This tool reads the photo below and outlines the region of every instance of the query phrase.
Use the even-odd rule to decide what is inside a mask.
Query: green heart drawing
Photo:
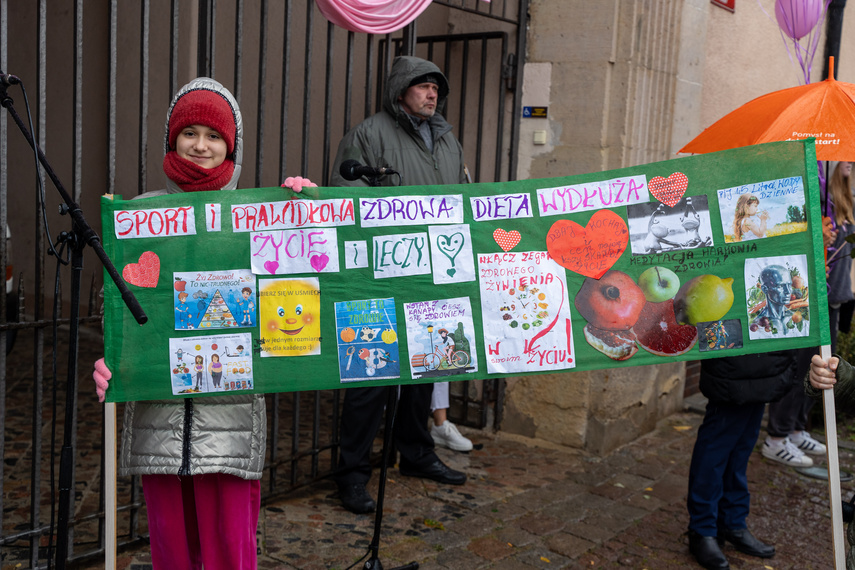
[[[452,268],[455,264],[455,259],[462,250],[465,242],[465,237],[462,233],[458,232],[449,236],[443,235],[438,235],[436,242],[439,249],[451,262]]]

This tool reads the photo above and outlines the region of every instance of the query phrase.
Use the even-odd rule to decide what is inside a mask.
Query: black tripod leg
[[[394,423],[397,407],[399,386],[388,386],[383,446],[378,493],[376,505],[374,533],[369,549],[371,556],[363,566],[363,570],[384,570],[378,555],[382,524],[382,517],[388,466],[389,452],[392,447]],[[419,566],[418,562],[412,562],[407,565],[391,569],[392,570],[418,570]]]

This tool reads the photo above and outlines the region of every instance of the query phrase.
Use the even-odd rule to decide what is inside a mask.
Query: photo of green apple
[[[679,290],[681,285],[679,277],[671,270],[667,268],[659,266],[655,266],[649,268],[642,272],[638,279],[638,284],[642,290],[648,302],[663,302],[673,298]]]

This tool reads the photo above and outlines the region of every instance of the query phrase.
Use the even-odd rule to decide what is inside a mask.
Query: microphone
[[[363,176],[370,177],[376,177],[391,174],[397,174],[396,171],[388,167],[381,167],[377,168],[360,164],[357,160],[349,159],[341,164],[339,171],[340,175],[345,179],[351,181],[356,180]]]
[[[13,85],[20,84],[20,80],[16,75],[7,74],[0,70],[0,84],[7,87]]]

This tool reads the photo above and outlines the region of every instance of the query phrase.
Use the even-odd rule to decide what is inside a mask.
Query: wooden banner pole
[[[840,481],[840,472],[838,452],[835,406],[833,390],[823,390],[824,421],[826,434],[829,492],[831,507],[831,516],[834,558],[834,566],[836,570],[845,570],[845,552]],[[821,356],[826,362],[832,357],[830,345],[821,346]]]

